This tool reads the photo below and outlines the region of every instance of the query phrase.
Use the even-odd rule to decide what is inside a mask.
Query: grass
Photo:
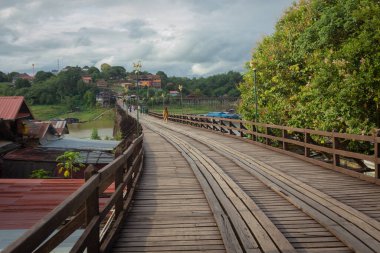
[[[41,120],[46,120],[54,118],[60,118],[60,115],[64,114],[66,111],[65,106],[60,104],[56,105],[35,105],[29,106],[35,118]]]
[[[0,82],[0,88],[7,88],[13,84],[10,82]]]
[[[67,112],[65,105],[60,104],[58,105],[34,105],[30,106],[30,108],[35,118],[41,120],[47,120],[55,118],[61,118],[59,119],[70,118],[77,118],[81,121],[88,121],[93,119],[104,112],[108,110],[110,110],[110,111],[113,116],[113,111],[108,108],[99,108],[87,109],[77,112]]]

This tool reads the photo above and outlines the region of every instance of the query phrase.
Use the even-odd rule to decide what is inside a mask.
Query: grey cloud
[[[11,29],[6,27],[0,26],[0,42],[6,42],[13,43],[17,41],[20,36],[17,32]]]
[[[157,34],[155,30],[149,27],[147,23],[144,21],[140,19],[135,19],[125,23],[123,27],[125,28],[128,33],[129,37],[134,39],[138,39],[142,38],[149,37],[153,36]]]
[[[171,75],[191,76],[200,74],[193,72],[194,68],[201,68],[205,75],[213,74],[219,71],[242,70],[243,63],[248,60],[255,43],[264,35],[272,32],[275,23],[286,6],[290,6],[293,0],[203,0],[143,0],[135,1],[115,0],[111,1],[97,0],[70,0],[62,1],[40,0],[0,0],[0,13],[5,10],[9,13],[0,17],[0,70],[5,71],[22,70],[29,69],[32,61],[38,68],[55,69],[57,59],[62,59],[64,65],[92,65],[104,59],[112,59],[112,63],[131,69],[132,62],[142,60],[144,70],[155,72],[162,70]]]

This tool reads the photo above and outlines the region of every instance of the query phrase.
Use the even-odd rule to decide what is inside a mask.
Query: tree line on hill
[[[61,71],[57,76],[49,72],[39,71],[36,74],[32,83],[28,80],[22,79],[20,78],[15,80],[14,86],[9,86],[9,84],[1,84],[0,89],[0,96],[24,96],[28,103],[29,104],[49,105],[54,104],[65,104],[68,110],[72,110],[76,107],[83,106],[90,108],[95,105],[95,97],[97,90],[96,86],[91,84],[87,84],[82,81],[82,69],[79,67],[67,67],[65,71]],[[11,74],[6,81],[11,82],[13,78]]]
[[[373,128],[380,128],[380,32],[380,1],[366,0],[302,0],[290,7],[277,24],[273,34],[264,38],[253,51],[251,65],[247,63],[246,67],[249,71],[245,74],[243,83],[239,86],[242,99],[240,110],[246,119],[255,120],[255,103],[253,77],[255,67],[257,74],[259,120],[263,122],[305,128],[354,133],[370,133]]]
[[[40,71],[36,73],[32,82],[26,79],[18,78],[13,81],[20,73],[14,72],[6,74],[0,71],[0,96],[24,96],[29,104],[47,105],[54,104],[65,104],[68,110],[72,110],[77,107],[83,107],[90,108],[94,106],[96,102],[96,95],[99,90],[94,83],[101,78],[111,82],[126,80],[130,75],[133,76],[133,72],[127,72],[125,68],[121,66],[114,66],[104,63],[100,69],[93,67],[66,67],[56,75],[50,72]],[[194,78],[180,77],[168,77],[162,70],[155,73],[161,77],[162,89],[154,90],[150,90],[152,96],[155,93],[167,93],[171,90],[178,90],[178,86],[183,85],[183,95],[206,96],[238,96],[239,92],[237,86],[242,79],[241,73],[231,71],[227,73],[214,75],[209,77]],[[82,76],[91,76],[92,80],[92,84],[85,83],[82,79]],[[138,92],[145,95],[145,91],[142,89]],[[145,75],[150,73],[143,71],[140,75]],[[9,84],[14,81],[14,85]]]
[[[237,97],[241,94],[237,88],[239,84],[242,80],[242,75],[238,72],[230,71],[226,73],[211,75],[213,76],[194,78],[183,77],[179,77],[173,76],[169,77],[162,71],[158,71],[157,73],[161,78],[162,87],[164,92],[168,92],[171,90],[179,90],[179,85],[183,85],[183,91],[182,91],[184,95],[191,95],[197,97],[201,96],[214,97],[226,96],[233,97]]]

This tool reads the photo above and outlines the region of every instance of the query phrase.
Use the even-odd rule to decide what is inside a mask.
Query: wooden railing
[[[170,115],[169,120],[191,126],[200,128],[252,142],[270,149],[296,157],[315,164],[375,183],[380,184],[380,143],[379,130],[372,135],[361,135],[322,131],[259,123],[255,122],[234,119],[216,118],[194,115]],[[151,112],[150,115],[160,118],[162,118],[162,114]],[[364,164],[366,163],[375,167],[371,169]]]
[[[127,149],[111,163],[97,172],[93,166],[88,167],[85,172],[86,182],[50,213],[13,243],[3,250],[4,253],[15,252],[50,252],[59,245],[74,232],[83,228],[83,232],[79,238],[74,244],[70,252],[83,252],[86,248],[88,253],[101,252],[105,252],[109,251],[121,224],[124,220],[131,203],[136,184],[140,176],[142,170],[143,152],[143,135],[139,135]],[[104,207],[100,210],[99,205],[99,198],[113,182],[115,190],[108,199]]]

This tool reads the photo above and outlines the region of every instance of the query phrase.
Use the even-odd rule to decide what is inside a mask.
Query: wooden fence
[[[97,172],[93,166],[89,166],[86,170],[86,182],[77,190],[38,223],[24,234],[20,238],[4,249],[3,253],[18,252],[50,252],[59,245],[74,232],[82,228],[83,232],[70,251],[71,252],[83,252],[86,248],[88,253],[101,252],[105,252],[109,251],[121,224],[124,220],[132,200],[136,185],[142,171],[143,151],[143,135],[139,135],[127,149],[111,163]],[[108,199],[105,205],[101,210],[99,207],[99,199],[113,182],[115,190]]]
[[[169,120],[191,126],[200,128],[252,142],[258,145],[316,164],[325,168],[331,169],[375,183],[380,184],[380,143],[379,130],[372,135],[359,135],[315,130],[298,128],[233,119],[217,118],[213,118],[195,115],[170,115]],[[150,113],[151,115],[162,119],[162,115],[157,113]]]

